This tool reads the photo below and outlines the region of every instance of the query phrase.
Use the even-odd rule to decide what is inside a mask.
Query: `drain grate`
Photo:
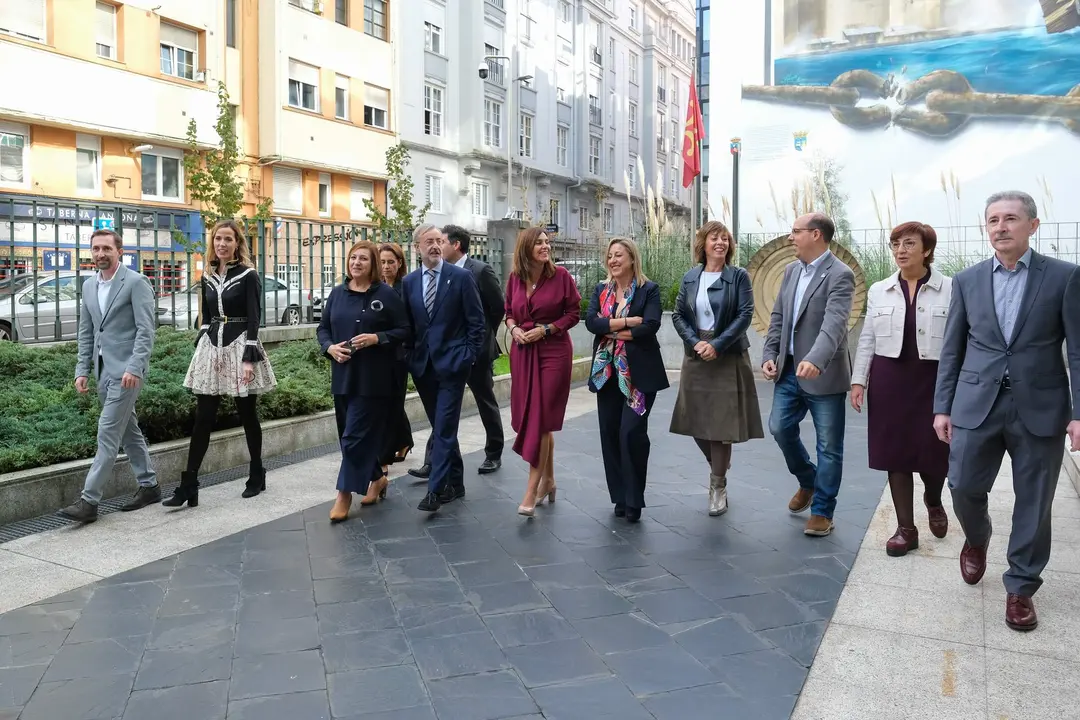
[[[0,545],[17,539],[74,524],[72,520],[53,514],[20,521],[0,527]],[[264,467],[268,470],[278,469],[340,451],[339,443],[331,443],[271,458],[264,458]],[[248,464],[239,466],[200,476],[199,480],[202,487],[211,486],[246,478],[248,471]],[[101,502],[99,506],[99,515],[106,515],[118,511],[129,500],[128,495]],[[170,496],[177,483],[162,486],[163,496]]]

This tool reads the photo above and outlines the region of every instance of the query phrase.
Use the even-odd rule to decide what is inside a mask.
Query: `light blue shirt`
[[[794,341],[795,327],[804,295],[817,270],[826,259],[832,254],[827,249],[823,254],[810,263],[804,263],[800,261],[801,272],[798,277],[793,305],[792,332],[789,342],[789,354],[794,355]]]
[[[994,255],[993,262],[993,292],[996,315],[1003,335],[1007,343],[1011,343],[1013,333],[1020,305],[1026,288],[1026,284],[1032,253],[1030,246],[1019,260],[1013,270],[1008,270]]]

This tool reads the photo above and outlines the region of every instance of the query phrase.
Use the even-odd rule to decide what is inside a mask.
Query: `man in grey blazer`
[[[854,273],[829,250],[836,229],[831,219],[819,212],[797,217],[790,232],[797,259],[786,267],[763,349],[763,375],[776,383],[768,426],[786,460],[789,471],[797,478],[800,487],[787,505],[790,512],[799,513],[811,507],[811,514],[804,531],[809,536],[826,536],[832,532],[834,511],[842,477],[846,393],[850,389],[851,366],[847,340],[854,288]],[[817,466],[812,463],[800,437],[799,424],[810,411],[817,437]]]
[[[95,522],[105,485],[112,476],[117,453],[123,447],[139,485],[133,499],[121,509],[129,512],[161,501],[161,493],[145,439],[139,427],[134,407],[149,366],[156,328],[154,292],[146,277],[121,265],[122,239],[113,230],[99,229],[91,237],[91,251],[98,273],[85,282],[78,332],[78,356],[75,374],[75,386],[79,393],[88,393],[88,377],[93,373],[102,407],[98,425],[98,449],[79,500],[58,513],[81,522]]]
[[[1063,459],[1062,434],[1068,434],[1073,451],[1080,450],[1080,267],[1038,254],[1030,248],[1030,239],[1039,227],[1036,202],[1027,193],[1012,191],[992,195],[986,203],[986,227],[995,256],[956,274],[937,378],[934,427],[940,439],[950,444],[949,484],[955,513],[966,535],[959,562],[962,576],[969,585],[979,583],[986,569],[987,547],[992,531],[987,499],[1007,450],[1011,460],[1015,497],[1004,584],[1007,592],[1006,625],[1022,632],[1038,626],[1032,597],[1042,584],[1040,575],[1049,559],[1051,548],[1051,509]],[[1071,387],[1062,350],[1066,341]]]

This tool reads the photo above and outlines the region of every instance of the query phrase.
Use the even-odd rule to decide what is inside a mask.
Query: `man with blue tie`
[[[421,267],[403,278],[403,293],[414,336],[409,351],[408,366],[429,421],[433,438],[428,493],[417,507],[423,512],[436,512],[442,505],[464,496],[463,465],[457,435],[463,396],[472,367],[482,348],[487,331],[479,290],[471,272],[443,260],[440,229],[427,223],[415,229],[413,236],[416,251],[421,260]]]

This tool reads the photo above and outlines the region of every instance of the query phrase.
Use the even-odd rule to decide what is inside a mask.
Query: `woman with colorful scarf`
[[[586,314],[586,328],[596,335],[589,389],[597,395],[598,417],[606,479],[615,515],[637,523],[645,506],[644,494],[650,446],[648,435],[648,420],[657,392],[670,386],[656,335],[661,325],[662,311],[660,291],[656,283],[649,281],[642,271],[639,252],[633,239],[617,238],[610,241],[607,252],[608,277],[596,287]]]
[[[727,473],[731,466],[732,444],[763,437],[763,425],[757,396],[754,371],[749,361],[747,332],[754,310],[753,292],[748,272],[731,264],[737,244],[726,226],[716,221],[709,221],[697,231],[693,247],[694,267],[683,276],[672,317],[675,328],[684,343],[685,355],[681,370],[678,394],[670,425],[670,432],[694,438],[710,466],[709,516],[719,516],[728,510]]]

